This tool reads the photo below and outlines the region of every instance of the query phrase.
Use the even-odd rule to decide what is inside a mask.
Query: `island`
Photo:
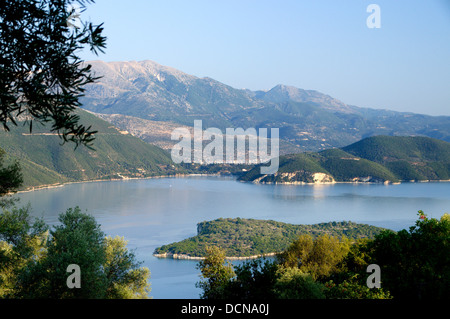
[[[321,223],[310,225],[298,225],[269,220],[234,218],[221,218],[211,221],[204,221],[197,224],[197,235],[183,240],[156,248],[153,255],[160,258],[191,259],[196,260],[204,258],[207,246],[217,246],[224,250],[228,259],[246,259],[264,256],[272,256],[283,251],[288,248],[290,244],[302,234],[308,234],[315,238],[320,235],[326,234],[340,238],[344,237],[354,240],[365,238],[371,239],[385,229],[380,227],[346,221]]]

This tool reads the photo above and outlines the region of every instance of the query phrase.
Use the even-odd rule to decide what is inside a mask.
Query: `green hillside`
[[[432,138],[422,137],[377,136],[364,139],[341,149],[331,149],[322,151],[318,153],[305,153],[280,157],[279,171],[273,175],[261,175],[259,165],[239,178],[239,180],[265,183],[328,182],[333,180],[337,182],[385,182],[432,180],[450,180],[450,143]],[[327,174],[326,178],[320,175],[321,180],[317,178],[317,173]]]
[[[46,128],[34,125],[32,135],[27,126],[12,127],[10,132],[0,132],[0,148],[4,149],[8,155],[9,160],[18,159],[21,165],[24,178],[23,189],[27,188],[68,182],[133,177],[146,177],[184,172],[180,167],[174,165],[168,153],[157,147],[144,142],[140,139],[119,130],[107,122],[85,111],[79,110],[81,122],[91,126],[99,132],[95,135],[94,151],[82,145],[75,150],[72,142],[62,145],[62,140],[55,134],[49,132]]]
[[[343,148],[343,150],[353,155],[370,160],[383,165],[387,168],[401,180],[446,180],[450,179],[450,143],[440,140],[426,137],[380,136],[365,139]]]
[[[319,161],[322,167],[326,169],[333,176],[336,181],[343,181],[347,182],[352,181],[356,178],[366,178],[370,177],[370,181],[398,181],[398,178],[384,166],[380,164],[361,157],[354,156],[339,149],[329,150],[320,152],[321,157]]]
[[[264,254],[275,253],[283,251],[301,234],[308,234],[314,237],[325,234],[338,237],[345,237],[350,239],[367,238],[372,238],[384,229],[378,227],[350,222],[331,222],[312,225],[297,225],[268,220],[243,219],[239,218],[220,218],[216,220],[200,222],[197,226],[197,235],[179,242],[166,245],[160,247],[155,250],[154,254],[166,254],[165,257],[169,257],[174,254],[180,254],[192,257],[204,257],[207,246],[217,246],[223,249],[228,257],[247,257]]]
[[[442,161],[443,159],[450,160],[450,143],[440,140],[427,137],[415,136],[376,136],[367,138],[342,148],[343,151],[366,159],[380,163],[384,163],[397,160],[413,161],[415,162],[419,161],[423,162],[428,161]]]

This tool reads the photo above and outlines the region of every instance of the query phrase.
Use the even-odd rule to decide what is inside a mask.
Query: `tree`
[[[105,237],[99,226],[92,216],[81,212],[79,208],[75,206],[59,216],[60,225],[54,226],[51,231],[40,219],[31,224],[28,210],[15,208],[10,212],[5,210],[0,216],[0,298],[48,298],[61,299],[65,298],[104,299],[146,298],[149,291],[148,279],[150,274],[148,269],[143,267],[139,268],[140,263],[136,261],[135,255],[126,248],[126,242],[121,238]],[[78,265],[81,273],[79,289],[68,287],[67,280],[71,274],[68,270],[68,265]]]
[[[323,285],[315,281],[310,274],[304,272],[297,268],[288,267],[290,268],[280,267],[279,272],[279,277],[275,283],[274,288],[277,298],[284,299],[323,299],[325,298]]]
[[[234,269],[236,276],[229,281],[224,290],[226,298],[235,299],[271,299],[276,298],[276,294],[274,290],[274,286],[279,276],[277,272],[279,267],[275,261],[270,260],[266,260],[263,258],[259,258],[248,261],[246,261],[240,265],[235,266]]]
[[[20,281],[21,297],[28,298],[48,298],[52,299],[69,298],[82,298],[87,299],[104,298],[107,284],[107,278],[103,270],[103,266],[106,260],[105,245],[105,236],[93,217],[83,213],[78,207],[69,209],[58,217],[61,225],[56,226],[50,232],[47,248],[46,257],[34,263],[29,264]],[[68,266],[73,264],[78,265],[82,274],[81,285],[80,289],[69,289],[67,285],[67,278],[70,274],[67,271]]]
[[[150,275],[149,269],[145,267],[139,268],[140,264],[136,260],[134,253],[130,251],[126,248],[127,244],[123,237],[118,237],[113,238],[109,236],[106,239],[106,261],[104,265],[104,269],[107,279],[106,298],[111,299],[146,299],[150,291],[150,284],[147,282]]]
[[[17,290],[19,276],[29,263],[34,261],[38,261],[45,256],[45,248],[48,237],[48,228],[41,219],[32,220],[29,215],[29,206],[21,208],[12,207],[12,209],[4,209],[0,216],[0,298],[4,298],[14,296]]]
[[[286,267],[301,267],[306,261],[312,250],[314,245],[314,241],[312,236],[304,234],[299,236],[297,240],[293,241],[287,249],[277,256],[279,263]]]
[[[205,259],[200,261],[197,267],[201,272],[201,280],[195,285],[198,287],[203,289],[202,299],[221,299],[225,298],[225,289],[235,274],[232,265],[225,261],[225,252],[217,246],[206,247],[206,254]]]
[[[450,214],[444,214],[440,219],[428,218],[422,211],[418,211],[419,218],[414,225],[407,230],[402,230],[396,233],[387,231],[380,234],[366,246],[370,257],[369,263],[378,264],[381,268],[381,283],[395,298],[408,299],[450,299]]]
[[[339,264],[350,250],[350,242],[345,238],[342,239],[324,234],[314,239],[309,235],[302,235],[289,246],[284,252],[279,255],[279,262],[282,266],[290,268],[295,267],[306,273],[309,273],[315,280],[327,276],[336,270]]]
[[[324,284],[324,293],[327,299],[391,299],[394,297],[386,289],[382,288],[368,288],[365,283],[361,283],[357,275],[346,279],[342,282],[336,284],[336,283],[331,280]]]
[[[80,50],[87,47],[96,54],[105,48],[106,39],[102,34],[103,29],[102,24],[96,25],[82,20],[80,26],[72,26],[69,21],[76,16],[76,10],[68,8],[78,6],[85,11],[87,4],[95,2],[91,0],[2,0],[0,4],[0,80],[0,122],[7,131],[11,125],[17,125],[17,118],[23,118],[32,132],[33,121],[43,124],[51,122],[51,131],[58,133],[64,142],[71,141],[77,146],[81,144],[91,146],[96,131],[79,123],[79,116],[74,112],[81,104],[79,100],[84,91],[84,86],[97,80],[91,73],[91,65],[85,64],[77,55]]]
[[[19,163],[16,161],[9,165],[5,166],[5,151],[0,148],[0,207],[5,207],[9,204],[11,204],[11,200],[7,200],[3,197],[9,193],[15,191],[19,188],[23,181],[23,179]]]

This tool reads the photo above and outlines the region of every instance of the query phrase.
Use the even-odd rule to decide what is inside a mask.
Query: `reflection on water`
[[[196,224],[202,221],[215,219],[221,217],[236,217],[274,220],[296,224],[310,224],[332,221],[352,221],[399,230],[412,226],[417,218],[417,210],[424,210],[429,216],[438,218],[444,213],[450,211],[450,183],[409,183],[397,185],[369,184],[291,185],[258,185],[247,183],[241,183],[229,178],[209,177],[191,177],[83,183],[67,185],[63,187],[18,194],[23,205],[30,201],[35,216],[42,216],[48,224],[58,223],[58,215],[70,207],[78,206],[94,216],[106,234],[123,236],[129,243],[129,247],[136,250],[136,255],[151,270],[152,297],[157,298],[198,298],[200,291],[194,287],[199,278],[195,261],[159,259],[152,256],[154,249],[159,246],[181,240],[196,234]]]

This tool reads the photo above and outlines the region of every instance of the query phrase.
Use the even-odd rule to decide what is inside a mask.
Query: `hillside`
[[[205,127],[217,127],[223,131],[227,128],[271,127],[280,129],[280,149],[287,150],[281,154],[317,151],[349,145],[367,137],[378,135],[403,136],[418,135],[436,138],[450,142],[450,116],[432,116],[364,108],[348,105],[326,94],[312,90],[307,90],[285,85],[276,85],[272,89],[255,91],[234,88],[208,77],[200,78],[152,61],[107,62],[97,61],[90,61],[96,74],[103,77],[97,82],[86,87],[86,95],[82,100],[84,108],[93,112],[111,115],[116,114],[115,118],[107,118],[123,129],[134,131],[136,135],[144,136],[148,140],[154,140],[152,132],[158,133],[142,122],[137,126],[128,118],[119,118],[118,115],[127,116],[170,125],[178,125],[193,126],[193,120],[202,120]]]
[[[280,157],[280,166],[278,172],[273,175],[261,175],[258,166],[254,168],[239,178],[240,181],[248,181],[260,183],[307,183],[340,182],[387,182],[434,180],[450,180],[450,143],[426,137],[405,137],[377,136],[364,139],[341,149],[334,149],[326,150],[316,153],[304,153]]]
[[[18,159],[21,165],[24,178],[23,190],[33,187],[79,181],[115,179],[134,177],[146,177],[179,173],[185,171],[181,168],[173,165],[170,154],[158,147],[147,143],[125,131],[121,131],[107,122],[83,110],[79,110],[81,122],[91,126],[99,132],[95,135],[94,150],[81,146],[74,150],[74,144],[68,143],[61,145],[62,141],[56,134],[50,132],[43,127],[34,126],[31,135],[27,126],[12,127],[10,132],[0,132],[0,148],[5,150],[10,160]]]
[[[312,225],[296,225],[269,220],[242,219],[240,218],[221,218],[211,221],[205,221],[197,224],[197,235],[179,242],[162,246],[156,249],[154,253],[157,257],[187,258],[188,257],[204,257],[207,246],[217,246],[223,249],[228,257],[247,257],[280,252],[285,250],[300,234],[308,234],[314,237],[324,234],[335,236],[340,238],[344,236],[349,239],[368,238],[372,238],[384,229],[377,227],[364,224],[358,224],[351,222],[335,222],[323,223]]]

